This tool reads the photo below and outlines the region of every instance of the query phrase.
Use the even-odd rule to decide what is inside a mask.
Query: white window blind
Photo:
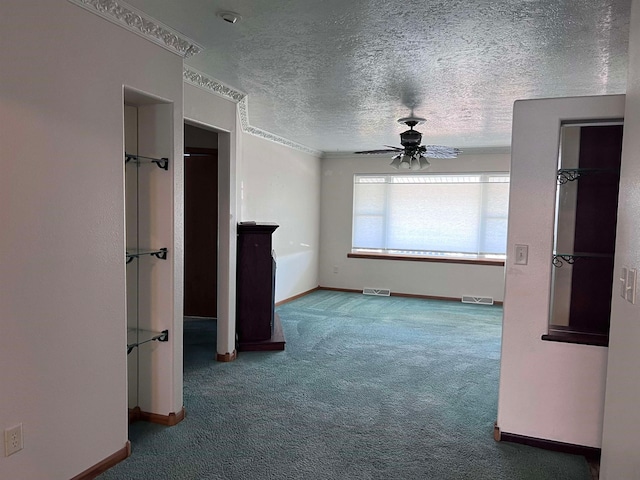
[[[372,250],[396,253],[456,255],[504,255],[506,250],[509,179],[508,173],[484,173],[474,174],[354,175],[354,188],[352,247],[353,251]]]

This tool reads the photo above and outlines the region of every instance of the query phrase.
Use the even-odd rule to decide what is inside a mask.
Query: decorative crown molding
[[[183,74],[184,80],[188,83],[214,93],[230,100],[236,103],[239,102],[246,97],[246,94],[230,87],[215,79],[210,77],[205,74],[185,65],[184,67]]]
[[[201,52],[203,48],[192,40],[133,7],[120,0],[68,0],[68,1],[133,32],[183,57],[187,58]],[[237,103],[243,132],[316,156],[320,156],[321,152],[249,125],[248,118],[247,95],[228,86],[196,70],[185,65],[183,72],[184,81]]]
[[[133,7],[120,0],[68,0],[68,1],[133,32],[185,58],[190,57],[201,52],[203,48],[192,40]]]
[[[316,156],[321,156],[322,152],[305,146],[258,128],[254,127],[249,124],[248,104],[248,98],[247,94],[240,92],[205,74],[185,65],[183,73],[184,81],[232,101],[237,104],[241,127],[243,132],[255,136]]]
[[[248,98],[246,95],[238,104],[238,108],[240,119],[240,121],[243,132],[271,141],[314,156],[319,157],[322,155],[322,151],[316,150],[263,130],[252,126],[249,124],[248,115]]]

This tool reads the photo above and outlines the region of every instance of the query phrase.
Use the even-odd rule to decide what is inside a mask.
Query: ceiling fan
[[[406,117],[398,120],[398,123],[407,125],[410,128],[400,134],[402,148],[385,145],[389,148],[387,149],[363,151],[355,152],[355,154],[370,154],[393,153],[397,154],[392,157],[391,166],[396,169],[404,169],[419,170],[428,168],[430,164],[427,158],[440,158],[444,159],[457,157],[461,150],[456,148],[438,145],[421,145],[422,138],[422,134],[414,129],[415,126],[424,122],[425,118],[415,117]]]

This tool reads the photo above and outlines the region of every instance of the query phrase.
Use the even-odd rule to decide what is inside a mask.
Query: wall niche
[[[137,92],[125,90],[124,107],[124,156],[123,160],[125,189],[125,253],[127,312],[127,341],[128,409],[130,421],[143,420],[167,424],[175,421],[171,372],[174,359],[173,278],[173,130],[173,104],[161,101]]]
[[[621,121],[593,124],[562,124],[561,130],[557,178],[555,219],[549,333],[542,339],[606,346],[608,341],[614,268],[615,243],[623,125]]]

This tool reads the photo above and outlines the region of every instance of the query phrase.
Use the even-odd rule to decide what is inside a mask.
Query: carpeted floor
[[[317,291],[278,308],[287,343],[285,352],[242,352],[234,363],[215,363],[215,322],[185,322],[185,352],[184,401],[188,417],[174,428],[139,422],[130,427],[133,455],[100,477],[104,479],[394,479],[554,480],[589,479],[589,469],[583,457],[567,455],[493,440],[492,429],[496,416],[502,308],[396,297],[375,297],[339,292]]]

